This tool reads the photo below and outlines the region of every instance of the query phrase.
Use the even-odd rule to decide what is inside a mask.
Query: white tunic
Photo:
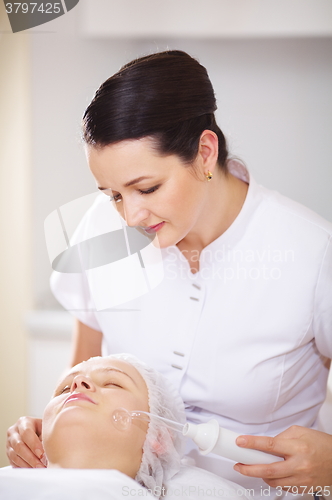
[[[324,365],[327,357],[332,358],[332,224],[303,206],[259,185],[250,177],[249,189],[242,210],[229,229],[202,251],[200,258],[200,271],[192,275],[188,261],[175,245],[162,250],[165,277],[157,287],[122,306],[122,311],[94,311],[93,298],[83,275],[53,273],[51,284],[56,298],[82,322],[103,332],[103,353],[131,352],[170,378],[177,387],[186,405],[188,419],[194,422],[217,418],[221,426],[245,434],[276,435],[293,424],[314,427],[318,411],[325,398],[328,371]],[[254,482],[232,471],[230,464],[221,469],[218,459],[201,457],[198,464],[249,487]],[[90,211],[79,231],[85,231],[96,222],[94,212],[100,200]],[[235,163],[232,173],[249,182],[249,173]]]

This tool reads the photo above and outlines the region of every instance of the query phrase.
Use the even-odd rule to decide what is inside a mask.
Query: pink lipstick
[[[78,400],[83,400],[96,404],[95,402],[84,393],[73,393],[65,400],[64,405],[67,403],[71,401]]]
[[[164,221],[158,224],[153,226],[145,227],[143,228],[147,233],[152,234],[150,233],[155,233],[161,229],[164,225],[165,223]]]

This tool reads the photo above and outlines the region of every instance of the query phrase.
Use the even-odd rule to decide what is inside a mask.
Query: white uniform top
[[[241,211],[229,229],[204,249],[200,257],[200,271],[192,275],[188,262],[176,245],[162,250],[165,274],[163,281],[153,290],[123,305],[124,312],[93,311],[93,299],[83,275],[53,273],[51,285],[56,298],[82,322],[103,333],[103,354],[129,351],[169,377],[177,387],[186,405],[188,419],[194,422],[217,418],[221,426],[245,434],[276,435],[293,424],[314,427],[318,411],[325,398],[328,371],[324,365],[325,357],[332,357],[332,224],[303,206],[259,185],[250,177],[248,193]],[[97,202],[81,225],[81,231],[98,222],[94,217]],[[236,163],[231,173],[249,182],[249,173]],[[216,472],[208,457],[198,463]],[[228,478],[236,481],[244,477],[237,474]]]

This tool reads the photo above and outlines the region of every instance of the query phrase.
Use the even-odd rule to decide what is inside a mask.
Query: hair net
[[[180,462],[184,452],[185,442],[185,437],[180,433],[170,429],[156,419],[151,418],[149,423],[145,441],[143,448],[143,454],[140,468],[135,478],[136,481],[152,491],[152,493],[160,491],[158,497],[163,484],[176,474],[180,468]],[[143,378],[147,386],[148,392],[148,401],[150,413],[156,415],[184,424],[186,420],[184,406],[182,399],[171,383],[161,374],[155,370],[149,367],[134,356],[129,354],[124,353],[107,356],[107,358],[114,359],[119,359],[127,362],[136,368]]]

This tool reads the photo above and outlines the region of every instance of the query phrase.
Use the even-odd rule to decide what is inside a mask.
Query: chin
[[[157,240],[157,238],[153,241],[153,245],[157,248],[162,249],[175,245],[176,243],[175,241],[168,238],[159,238],[159,236]]]
[[[163,235],[163,232],[164,227],[156,236],[156,237],[153,241],[154,246],[157,248],[163,249],[172,246],[174,246],[179,242],[185,237],[185,233],[184,235],[174,234],[170,234],[166,231]]]

